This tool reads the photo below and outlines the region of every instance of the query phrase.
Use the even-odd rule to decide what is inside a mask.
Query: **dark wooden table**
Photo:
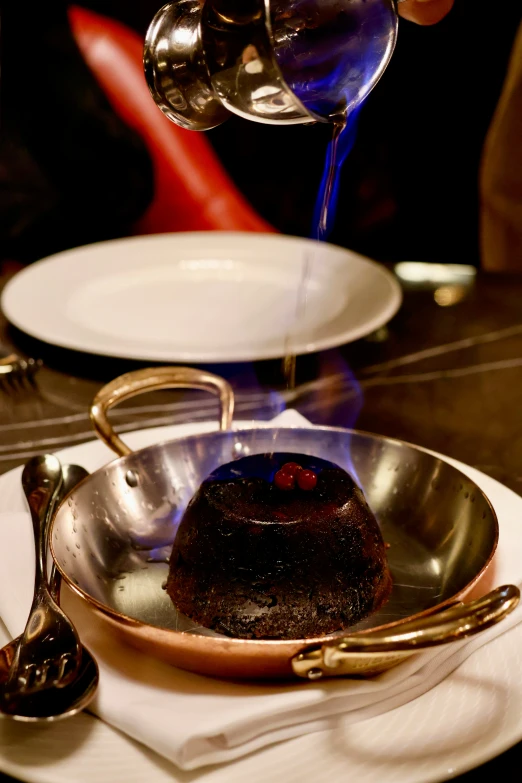
[[[456,458],[490,475],[522,495],[522,277],[480,273],[463,286],[450,278],[436,283],[404,284],[404,303],[392,322],[369,337],[347,346],[298,359],[296,388],[286,388],[279,361],[209,367],[229,380],[237,393],[237,418],[270,418],[285,407],[294,407],[315,423],[349,426],[403,439]],[[23,394],[3,393],[0,398],[0,472],[8,471],[36,453],[52,451],[93,438],[87,410],[96,391],[108,380],[143,365],[67,351],[47,346],[9,328],[0,315],[0,346],[6,351],[13,349],[23,355],[41,357],[45,363],[38,375],[38,390]],[[214,402],[200,393],[164,392],[129,403],[118,411],[116,420],[121,431],[176,422],[213,418],[217,412]],[[487,776],[518,783],[521,779],[522,743],[493,760],[457,779],[463,783],[477,783]]]

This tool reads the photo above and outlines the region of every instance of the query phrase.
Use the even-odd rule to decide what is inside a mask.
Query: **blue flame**
[[[351,111],[347,119],[346,124],[328,145],[325,164],[321,182],[314,210],[311,235],[313,239],[326,241],[334,226],[340,181],[341,169],[355,142],[361,105]],[[332,176],[334,181],[329,182]]]
[[[392,0],[270,0],[270,14],[275,58],[288,87],[310,113],[324,119],[334,120],[336,127],[333,142],[329,145],[326,164],[313,222],[312,238],[326,240],[332,229],[339,188],[340,170],[354,143],[358,117],[362,103],[378,81],[393,49],[397,32],[397,14]],[[346,126],[341,130],[341,121],[346,120]]]

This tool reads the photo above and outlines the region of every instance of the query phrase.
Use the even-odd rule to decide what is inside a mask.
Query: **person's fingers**
[[[439,22],[451,9],[455,0],[404,0],[398,3],[398,10],[400,15],[404,18],[422,25],[430,25]]]

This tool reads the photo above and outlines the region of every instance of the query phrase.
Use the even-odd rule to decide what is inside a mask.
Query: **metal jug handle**
[[[159,10],[150,25],[145,38],[143,59],[145,78],[150,92],[157,105],[168,118],[183,128],[198,131],[208,130],[219,125],[231,115],[213,90],[201,38],[201,16],[203,4],[202,0],[174,0]]]
[[[231,427],[234,409],[234,395],[230,384],[220,377],[205,371],[186,367],[159,367],[142,369],[121,375],[103,387],[96,395],[90,408],[90,418],[97,435],[103,442],[119,456],[126,456],[133,451],[119,438],[109,420],[107,414],[110,409],[126,400],[146,392],[168,389],[184,388],[197,389],[210,392],[219,397],[220,407],[219,428],[226,431]]]

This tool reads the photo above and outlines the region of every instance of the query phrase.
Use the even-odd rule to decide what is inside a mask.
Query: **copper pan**
[[[51,534],[51,553],[65,581],[110,628],[131,645],[181,668],[209,675],[238,678],[302,677],[311,679],[334,675],[370,675],[393,666],[422,648],[450,642],[477,633],[501,620],[516,606],[520,595],[516,586],[502,586],[469,603],[460,602],[482,579],[491,562],[498,540],[498,522],[493,508],[480,488],[456,468],[419,447],[381,436],[339,428],[263,428],[232,431],[233,393],[227,382],[207,372],[185,368],[165,367],[141,370],[121,376],[103,388],[92,403],[91,416],[97,435],[120,456],[88,477],[63,501],[54,518]],[[331,636],[287,641],[233,639],[208,631],[178,613],[162,587],[168,575],[168,558],[180,517],[199,484],[214,468],[238,456],[277,450],[309,454],[332,460],[349,470],[361,486],[383,532],[394,582],[391,598],[383,608],[353,628]],[[205,389],[218,395],[221,402],[220,431],[186,437],[132,452],[115,433],[106,415],[111,407],[142,392],[178,387]]]

